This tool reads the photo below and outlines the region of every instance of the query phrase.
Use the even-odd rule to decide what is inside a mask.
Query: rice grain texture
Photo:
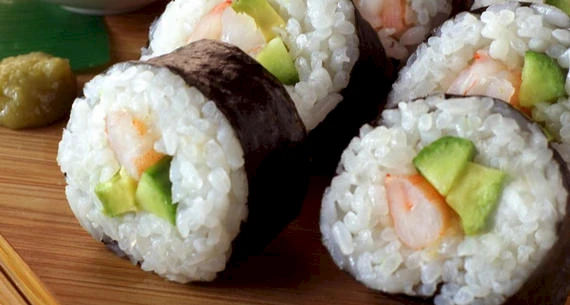
[[[106,73],[96,77],[86,85],[83,98],[75,101],[68,125],[65,129],[59,147],[57,160],[66,176],[66,194],[71,208],[83,227],[98,241],[107,236],[116,241],[121,250],[128,254],[132,261],[140,263],[143,270],[152,271],[170,280],[180,282],[213,280],[218,272],[224,269],[232,251],[231,244],[248,214],[247,205],[248,185],[244,165],[243,151],[233,129],[214,103],[193,87],[188,87],[182,78],[166,69],[148,66],[123,64],[115,66]],[[170,173],[173,202],[177,203],[176,226],[172,225],[165,220],[147,212],[130,213],[114,218],[104,215],[101,203],[93,191],[96,184],[107,180],[121,167],[106,140],[105,119],[107,113],[125,110],[143,121],[161,136],[154,144],[155,150],[173,157]]]
[[[486,98],[443,99],[438,95],[408,103],[399,103],[397,108],[384,111],[378,127],[365,125],[344,152],[336,175],[323,195],[320,224],[324,243],[337,265],[370,288],[389,293],[400,293],[413,296],[432,297],[435,305],[468,304],[501,304],[519,289],[557,240],[557,224],[565,217],[568,194],[563,185],[560,165],[554,159],[545,137],[538,129],[531,131],[523,129],[514,119],[491,111],[494,100]],[[403,244],[396,233],[387,202],[384,178],[387,174],[406,175],[416,173],[412,160],[423,147],[445,135],[459,136],[471,140],[478,149],[474,162],[505,171],[508,177],[494,217],[494,226],[483,234],[471,236],[446,234],[438,243],[416,251]]]
[[[358,58],[358,38],[355,24],[354,7],[349,0],[268,0],[286,22],[286,26],[278,31],[295,63],[300,79],[298,83],[286,87],[298,110],[307,130],[313,130],[325,117],[342,99],[340,91],[348,85],[351,71]],[[209,14],[214,7],[226,0],[174,0],[169,3],[162,14],[151,27],[149,37],[149,46],[143,50],[141,59],[146,60],[172,51],[186,44],[191,34],[195,29],[202,16]],[[238,45],[243,42],[245,34],[237,35],[230,33],[219,38],[222,41]],[[246,21],[240,28],[249,26]],[[247,54],[252,50],[244,49]]]

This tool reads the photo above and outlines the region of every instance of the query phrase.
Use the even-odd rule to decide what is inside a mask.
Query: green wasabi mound
[[[565,83],[566,75],[563,70],[554,59],[545,54],[532,51],[526,51],[524,59],[524,63],[522,71],[522,79],[519,94],[519,101],[521,106],[529,108],[540,102],[554,103],[559,98],[567,95],[565,89]]]
[[[476,150],[475,145],[469,140],[458,137],[446,136],[435,141],[421,150],[413,160],[413,164],[423,177],[424,176],[441,195],[446,196],[454,183],[463,171],[469,161],[473,160]]]
[[[44,126],[54,122],[68,113],[77,94],[76,80],[68,60],[39,52],[35,52],[24,55],[8,57],[0,61],[0,125],[15,129],[38,127]]]

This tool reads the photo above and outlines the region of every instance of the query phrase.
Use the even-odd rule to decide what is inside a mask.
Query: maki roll
[[[169,3],[160,17],[151,27],[148,47],[143,53],[142,59],[146,59],[167,53],[190,42],[202,39],[217,39],[237,46],[255,58],[285,84],[308,130],[313,129],[342,99],[340,91],[348,85],[351,71],[358,58],[358,41],[353,4],[348,0],[271,1],[265,0],[174,0]]]
[[[385,293],[412,296],[401,303],[410,304],[564,304],[568,294],[570,246],[569,231],[569,172],[557,152],[549,146],[547,138],[538,126],[505,102],[487,97],[451,97],[433,95],[426,98],[399,103],[397,107],[383,111],[378,126],[365,125],[343,153],[337,174],[323,195],[320,224],[324,243],[336,264],[368,287]]]
[[[570,18],[564,12],[550,5],[509,2],[502,4],[496,4],[474,12],[460,14],[455,18],[444,23],[437,33],[418,49],[414,56],[401,71],[388,98],[388,106],[395,106],[398,102],[425,96],[434,93],[444,93],[466,95],[485,95],[501,99],[510,103],[543,125],[557,143],[560,152],[566,160],[570,160],[570,126],[565,118],[570,114],[570,84],[568,74],[570,63]]]
[[[387,60],[383,47],[374,31],[362,18],[350,0],[174,0],[169,3],[162,14],[151,26],[148,47],[144,50],[141,58],[145,60],[171,51],[189,42],[201,39],[217,39],[237,46],[254,58],[280,80],[293,100],[307,131],[311,132],[319,126],[321,131],[314,132],[309,142],[314,168],[317,172],[332,171],[339,160],[341,151],[358,131],[361,125],[372,120],[382,107],[396,74],[393,63]]]
[[[75,101],[59,146],[57,160],[66,178],[66,194],[71,208],[82,226],[96,239],[113,244],[144,270],[154,272],[172,281],[183,282],[213,280],[220,271],[224,270],[231,256],[238,258],[261,251],[299,212],[308,185],[308,158],[302,143],[306,136],[306,131],[286,91],[266,70],[239,49],[221,42],[202,40],[146,62],[128,62],[116,64],[86,84],[83,97]],[[246,72],[250,81],[239,78]]]

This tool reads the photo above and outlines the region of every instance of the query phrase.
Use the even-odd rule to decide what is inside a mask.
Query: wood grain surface
[[[113,254],[101,243],[91,238],[75,219],[67,203],[64,192],[64,178],[56,162],[57,150],[65,120],[44,128],[15,131],[0,127],[0,232],[19,254],[59,303],[64,305],[99,304],[271,304],[279,305],[300,304],[398,304],[395,300],[366,288],[335,266],[320,241],[318,222],[321,195],[330,177],[313,177],[301,215],[259,256],[252,257],[246,262],[235,265],[218,280],[212,283],[190,284],[183,285],[167,281],[154,274],[143,271],[128,261]],[[113,62],[139,58],[141,47],[146,45],[149,25],[163,10],[166,2],[162,1],[134,13],[105,17],[111,37]],[[0,272],[0,290],[6,297],[0,300],[0,304],[29,304],[8,284],[9,279]],[[81,85],[99,71],[91,71],[78,76]]]

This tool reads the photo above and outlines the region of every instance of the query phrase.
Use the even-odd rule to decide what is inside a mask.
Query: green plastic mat
[[[39,0],[0,0],[0,59],[11,56],[37,51],[41,51],[58,57],[69,58],[73,71],[79,71],[100,66],[108,63],[110,59],[109,40],[107,31],[103,17],[78,14],[67,11],[54,4],[46,3]]]

